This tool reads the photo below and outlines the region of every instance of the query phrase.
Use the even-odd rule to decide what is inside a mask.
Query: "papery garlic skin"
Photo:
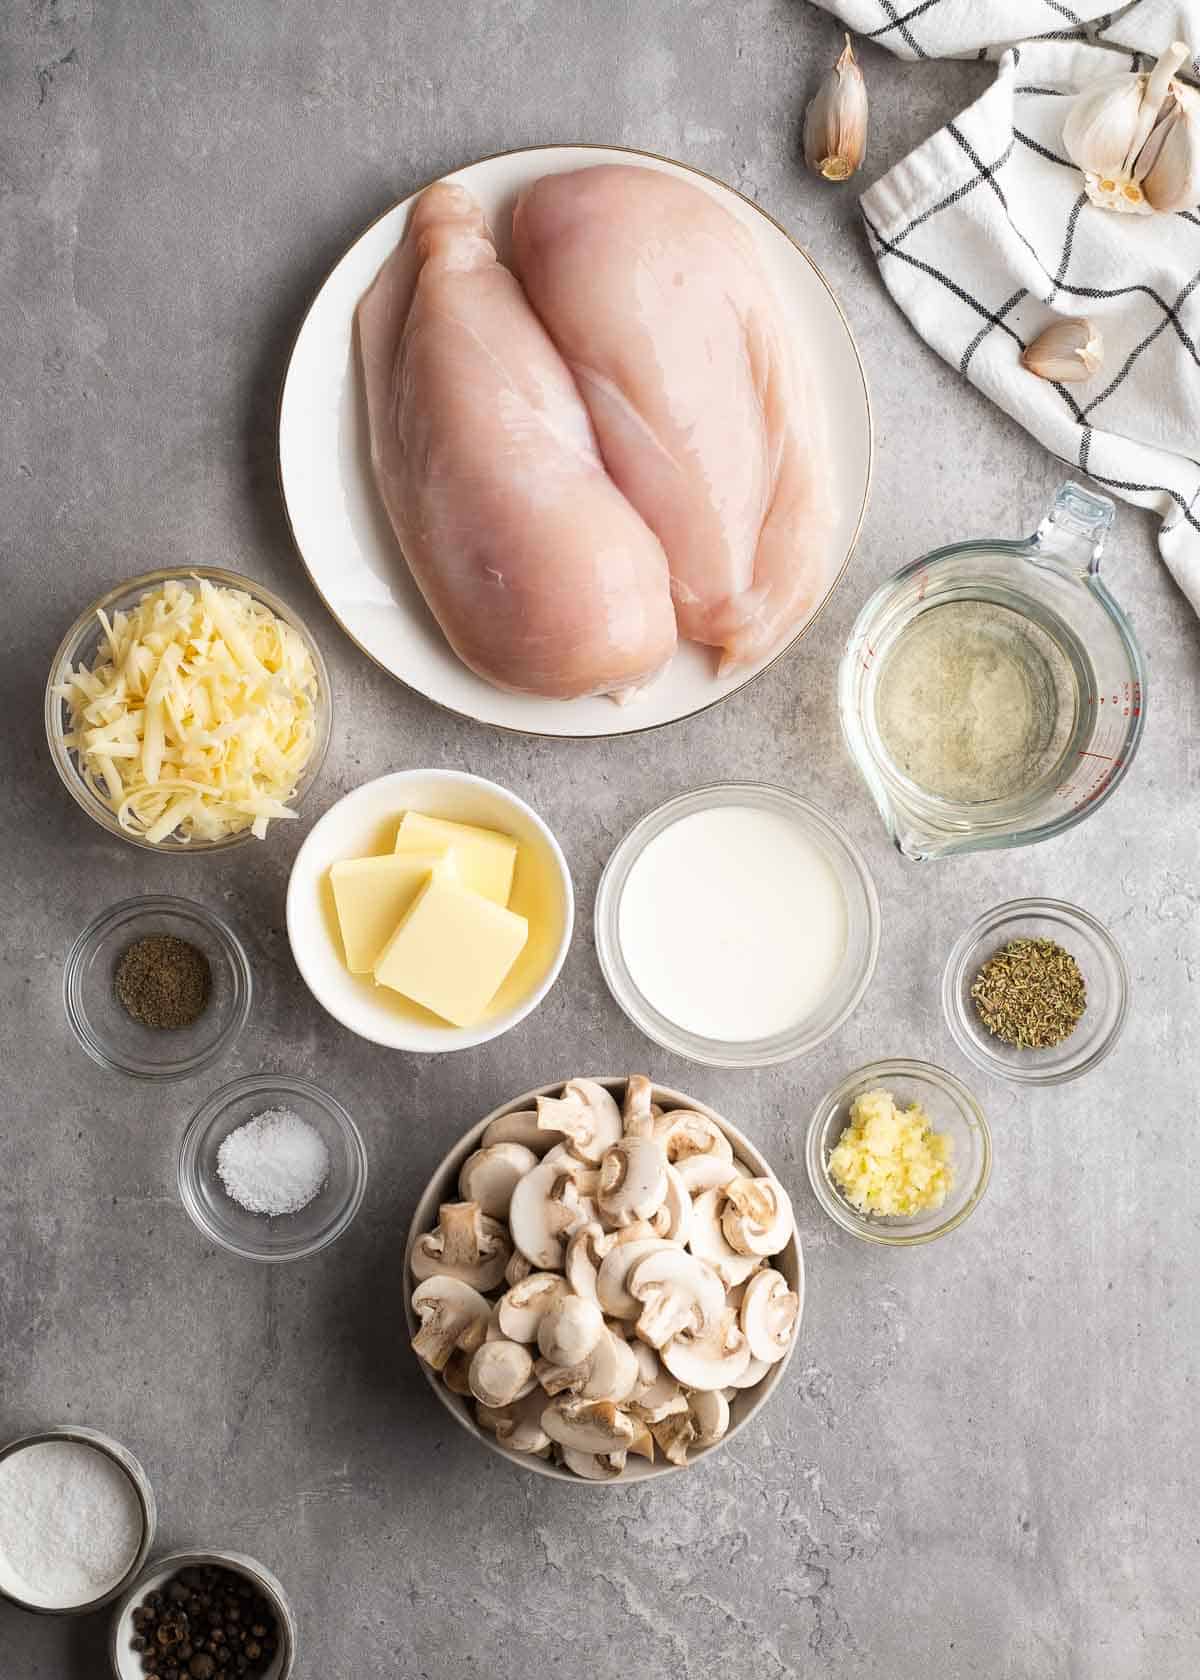
[[[1063,129],[1063,142],[1068,155],[1084,172],[1100,176],[1119,177],[1126,173],[1129,153],[1135,137],[1145,89],[1146,77],[1135,74],[1123,74],[1105,77],[1086,87],[1073,101]]]
[[[1085,88],[1072,103],[1063,130],[1063,143],[1070,157],[1084,173],[1088,199],[1104,208],[1143,215],[1158,210],[1188,209],[1200,204],[1200,96],[1173,79],[1176,69],[1191,56],[1187,45],[1178,41],[1162,54],[1151,72],[1108,76]]]
[[[1177,83],[1173,87],[1172,110],[1167,113],[1153,132],[1142,154],[1143,159],[1153,144],[1155,153],[1141,181],[1143,194],[1155,211],[1172,213],[1200,208],[1200,94]]]
[[[847,33],[845,47],[809,106],[804,123],[804,153],[809,167],[830,181],[844,181],[859,167],[865,155],[868,119],[868,100],[864,80]]]

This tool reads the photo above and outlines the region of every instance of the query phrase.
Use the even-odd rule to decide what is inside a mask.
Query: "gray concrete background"
[[[951,538],[1031,529],[1061,469],[918,342],[881,289],[849,193],[818,185],[796,164],[797,118],[838,38],[830,20],[796,0],[477,0],[470,6],[403,0],[9,0],[0,23],[0,465],[6,571],[3,620],[5,937],[0,1178],[0,1439],[60,1419],[113,1431],[145,1461],[161,1502],[160,1546],[221,1544],[257,1554],[281,1575],[300,1617],[303,1677],[710,1677],[1184,1679],[1200,1666],[1197,1406],[1200,1348],[1196,1009],[1200,976],[1200,631],[1157,559],[1148,518],[1122,508],[1108,568],[1152,661],[1153,699],[1140,761],[1113,802],[1076,833],[1035,850],[914,867],[892,853],[839,744],[832,696],[838,648],[868,588],[908,557]],[[607,745],[508,739],[444,716],[370,666],[325,614],[290,546],[276,489],[274,413],[290,341],[321,277],[366,221],[432,174],[502,147],[579,137],[656,149],[699,164],[756,197],[806,243],[839,292],[871,376],[879,437],[874,497],[858,555],[818,633],[751,690],[669,733]],[[310,620],[333,670],[336,738],[308,819],[359,782],[394,767],[444,763],[490,774],[532,799],[564,840],[579,891],[580,929],[560,984],[541,1012],[503,1042],[448,1059],[399,1057],[353,1039],[323,1014],[297,980],[281,923],[287,871],[304,824],[221,861],[157,859],[105,839],[59,790],[40,735],[42,683],[57,637],[82,606],[123,575],[179,562],[222,563],[272,584]],[[697,1093],[753,1133],[793,1191],[811,1276],[808,1312],[791,1376],[764,1419],[698,1472],[633,1494],[550,1486],[484,1454],[431,1403],[402,1337],[399,1262],[408,1214],[431,1168],[456,1135],[498,1101],[551,1077],[639,1068]],[[588,920],[602,862],[633,819],[667,796],[717,776],[770,777],[839,812],[870,858],[885,906],[883,957],[867,1002],[817,1056],[761,1074],[695,1070],[645,1043],[606,996]],[[252,1024],[226,1065],[192,1082],[148,1091],[97,1070],[70,1041],[59,1001],[63,953],[99,906],[145,888],[201,897],[233,916],[252,953],[259,995]],[[1118,1053],[1091,1079],[1037,1096],[974,1075],[948,1042],[936,993],[942,959],[966,920],[997,900],[1036,891],[1079,900],[1115,929],[1133,966],[1134,1010]],[[258,1068],[306,1073],[336,1092],[359,1119],[372,1160],[367,1206],[336,1249],[306,1265],[260,1270],[205,1247],[176,1200],[174,1154],[188,1115],[218,1082]],[[880,1253],[833,1230],[812,1199],[801,1167],[804,1124],[823,1089],[862,1060],[893,1053],[929,1056],[967,1076],[994,1122],[997,1163],[989,1196],[966,1228],[924,1251]],[[981,65],[905,67],[865,50],[874,107],[870,180],[986,85]],[[93,1680],[103,1672],[103,1623],[31,1618],[0,1605],[2,1680]]]

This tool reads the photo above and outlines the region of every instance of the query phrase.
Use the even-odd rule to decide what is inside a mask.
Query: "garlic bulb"
[[[845,47],[809,106],[804,123],[804,153],[809,167],[830,181],[842,181],[855,172],[865,156],[868,115],[868,102],[865,83],[847,33]]]
[[[1071,383],[1086,380],[1101,366],[1103,359],[1103,345],[1101,335],[1086,318],[1065,318],[1054,321],[1024,351],[1021,358],[1023,365],[1038,376],[1049,381]]]
[[[1064,147],[1083,172],[1089,199],[1105,208],[1141,214],[1194,208],[1200,205],[1200,94],[1174,79],[1176,70],[1191,56],[1189,47],[1177,41],[1161,56],[1150,73],[1122,74],[1103,78],[1083,90],[1073,102],[1063,130]]]

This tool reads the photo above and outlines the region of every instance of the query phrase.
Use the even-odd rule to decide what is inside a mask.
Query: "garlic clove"
[[[1065,318],[1054,321],[1024,351],[1021,358],[1023,365],[1039,377],[1054,382],[1075,383],[1088,379],[1099,369],[1103,360],[1103,342],[1100,334],[1086,318]]]
[[[1172,212],[1191,210],[1200,207],[1200,96],[1175,84],[1171,107],[1152,131],[1138,160],[1140,167],[1146,160],[1140,186],[1147,201],[1155,211]]]
[[[1123,73],[1103,78],[1085,88],[1073,101],[1063,129],[1063,142],[1068,155],[1082,171],[1100,176],[1116,176],[1124,173],[1126,161],[1136,133],[1143,100],[1143,77]]]
[[[868,101],[865,83],[847,33],[845,47],[809,106],[804,123],[804,154],[809,167],[829,181],[844,181],[859,167],[865,155],[868,120]]]
[[[1196,171],[1192,166],[1190,136],[1196,125],[1180,128],[1180,116],[1197,97],[1172,78],[1189,54],[1189,47],[1176,41],[1163,53],[1149,73],[1126,73],[1105,77],[1083,89],[1071,103],[1063,131],[1064,148],[1083,173],[1089,200],[1107,209],[1144,214],[1164,208],[1191,207],[1196,201],[1190,198]],[[1145,191],[1144,180],[1156,169],[1158,174],[1153,192]]]

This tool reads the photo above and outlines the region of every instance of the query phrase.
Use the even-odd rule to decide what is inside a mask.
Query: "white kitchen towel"
[[[1110,0],[1001,0],[814,0],[815,4],[837,15],[857,34],[909,59],[996,55],[1004,46],[1033,38],[1096,40],[1156,55],[1175,40],[1186,40],[1200,54],[1200,0],[1136,0],[1115,8]]]
[[[977,102],[911,154],[861,197],[861,210],[883,279],[898,304],[927,343],[1055,454],[1124,499],[1160,513],[1159,551],[1185,594],[1200,613],[1200,213],[1144,216],[1111,212],[1088,202],[1081,173],[1064,154],[1061,135],[1069,97],[1087,81],[1138,62],[1131,54],[1077,41],[1037,40],[1002,52],[995,81]],[[1104,365],[1082,384],[1049,384],[1022,367],[1020,353],[1057,316],[1086,316],[1104,337]],[[1015,15],[1030,23],[1034,1],[927,0],[926,6],[828,0],[829,8],[856,25],[883,10],[925,27],[921,49],[932,55],[944,40],[960,44],[964,14]],[[944,37],[934,32],[939,11],[952,27]]]

